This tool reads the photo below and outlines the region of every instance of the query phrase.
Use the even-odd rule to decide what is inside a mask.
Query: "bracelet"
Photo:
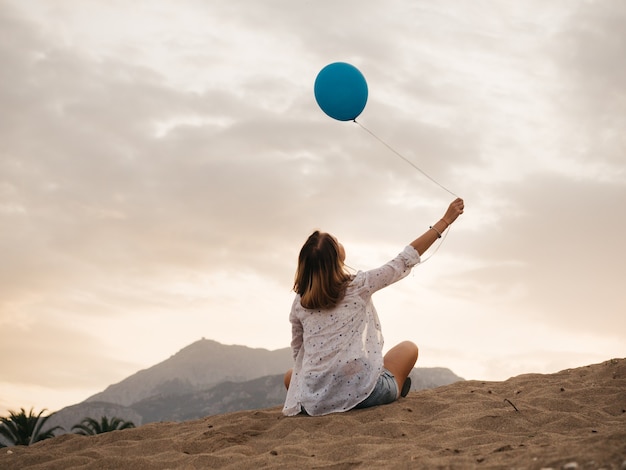
[[[442,235],[440,231],[439,233],[439,230],[438,230],[433,226],[428,227],[433,230],[437,233],[439,239],[440,237],[441,239]]]

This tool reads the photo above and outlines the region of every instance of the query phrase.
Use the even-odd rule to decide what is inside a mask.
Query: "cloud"
[[[449,290],[449,294],[458,297],[470,296],[477,302],[485,305],[498,306],[509,314],[515,312],[517,322],[540,324],[574,334],[584,332],[618,340],[625,324],[620,314],[626,306],[619,289],[623,281],[623,261],[618,255],[625,232],[622,220],[615,216],[615,203],[626,196],[624,185],[574,181],[560,177],[537,176],[517,186],[510,186],[507,194],[516,210],[501,214],[497,224],[481,226],[475,233],[463,234],[464,244],[470,258],[482,261],[478,267],[457,273],[437,288]],[[502,294],[508,303],[502,304]]]
[[[497,328],[515,324],[526,335],[539,328],[545,338],[555,335],[554,352],[582,332],[620,345],[616,332],[624,329],[620,248],[626,229],[619,203],[625,199],[624,148],[624,9],[622,2],[534,2],[516,6],[494,2],[384,2],[225,2],[215,5],[191,0],[174,5],[168,2],[70,2],[52,6],[46,2],[4,2],[0,12],[0,55],[3,65],[0,104],[0,166],[0,323],[14,333],[14,343],[4,345],[4,358],[14,348],[34,352],[25,356],[34,368],[15,379],[34,380],[37,364],[43,364],[42,378],[55,382],[48,362],[37,362],[37,352],[54,349],[50,357],[80,379],[85,364],[72,358],[95,343],[120,353],[86,355],[109,376],[128,366],[126,344],[141,336],[143,354],[132,361],[148,366],[199,336],[260,347],[288,344],[287,312],[297,251],[309,232],[317,228],[335,233],[346,246],[350,265],[365,270],[387,260],[439,218],[453,196],[393,153],[397,152],[446,188],[465,198],[467,211],[428,265],[380,301],[388,313],[423,308],[434,313],[427,328],[438,343],[458,344],[464,353],[442,346],[441,357],[470,368],[461,358],[472,345],[447,327],[456,322],[483,339],[475,363],[492,347],[499,350]],[[324,65],[337,59],[356,63],[368,80],[371,97],[359,121],[373,136],[356,124],[332,121],[317,108],[312,91],[313,78]],[[389,335],[421,330],[420,322],[391,321]],[[532,361],[516,350],[509,358],[528,365]],[[528,358],[545,347],[529,343]]]
[[[626,92],[624,86],[626,82],[626,66],[622,59],[626,53],[626,43],[622,26],[626,16],[626,5],[618,1],[602,2],[582,2],[561,31],[555,35],[555,40],[549,50],[559,73],[558,82],[555,86],[555,100],[563,118],[561,139],[564,143],[563,152],[585,163],[585,169],[606,179],[625,181],[623,150],[626,144],[622,130],[626,124]]]
[[[59,316],[51,315],[49,318],[38,321],[36,327],[28,328],[23,325],[3,324],[3,351],[1,365],[3,372],[3,382],[24,387],[41,387],[55,389],[71,389],[100,386],[103,379],[113,381],[122,379],[124,374],[137,368],[137,364],[132,361],[124,361],[114,357],[103,347],[104,343],[98,338],[97,334],[91,334],[58,321]],[[96,371],[93,364],[99,364]]]

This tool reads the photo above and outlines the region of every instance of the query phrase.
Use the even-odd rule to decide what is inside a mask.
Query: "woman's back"
[[[298,414],[302,406],[309,414],[316,415],[351,409],[366,398],[374,387],[383,367],[382,349],[384,344],[379,318],[371,299],[374,292],[406,276],[412,266],[419,261],[419,256],[413,248],[408,247],[394,259],[377,269],[358,273],[347,286],[343,299],[332,309],[308,309],[302,306],[300,294],[294,300],[290,316],[292,327],[292,347],[295,359],[295,367],[284,410],[285,414]]]

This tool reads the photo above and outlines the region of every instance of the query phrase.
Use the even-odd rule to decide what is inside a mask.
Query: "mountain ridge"
[[[283,379],[284,372],[293,366],[291,348],[284,348],[272,351],[266,349],[235,345],[226,345],[204,338],[187,346],[160,363],[136,373],[77,404],[66,407],[52,414],[48,422],[50,426],[62,426],[66,433],[86,416],[98,420],[103,416],[114,417],[133,422],[136,426],[158,421],[186,421],[207,416],[245,410],[268,408],[283,404],[286,394]],[[411,372],[412,384],[411,390],[420,390],[432,388],[464,380],[449,369],[441,367],[424,368],[418,367]]]
[[[284,348],[272,351],[262,348],[254,348],[238,345],[224,345],[215,341],[204,338],[188,345],[169,358],[155,365],[137,372],[117,383],[110,385],[103,391],[88,397],[85,402],[93,401],[115,403],[119,405],[128,406],[155,395],[177,391],[191,392],[206,389],[225,381],[242,382],[268,375],[283,373],[292,365],[291,348]]]

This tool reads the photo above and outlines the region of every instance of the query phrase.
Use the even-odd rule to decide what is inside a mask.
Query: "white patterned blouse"
[[[373,293],[407,276],[413,267],[420,262],[419,254],[413,247],[407,246],[398,256],[381,267],[367,271],[359,271],[353,278],[346,291],[345,297],[335,308],[327,310],[313,310],[302,307],[299,294],[295,297],[289,318],[292,325],[292,349],[295,363],[283,410],[284,415],[292,416],[304,411],[310,415],[315,416],[350,410],[366,398],[372,392],[383,369],[383,358],[382,351],[384,342],[378,315],[371,299]]]

